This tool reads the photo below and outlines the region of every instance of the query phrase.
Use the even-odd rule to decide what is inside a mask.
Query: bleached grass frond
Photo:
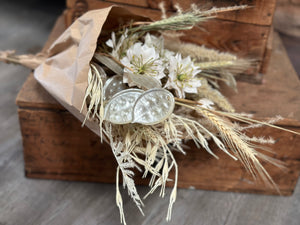
[[[250,142],[255,142],[261,144],[274,144],[275,142],[275,140],[271,137],[266,138],[264,137],[249,137],[245,135],[241,135],[240,137],[245,141]]]
[[[177,191],[178,175],[178,167],[175,158],[169,148],[168,151],[175,169],[175,177],[174,184],[170,197],[168,209],[166,220],[169,221],[171,220],[172,212],[172,208],[174,203],[175,203],[177,196]]]
[[[177,14],[182,14],[183,12],[182,6],[181,8],[180,6],[177,2],[174,6],[174,7],[176,10]]]
[[[237,58],[239,59],[231,61],[216,61],[206,62],[202,63],[202,62],[195,64],[198,66],[203,70],[200,74],[205,75],[215,76],[217,78],[219,77],[223,79],[228,86],[232,88],[237,92],[236,85],[235,76],[244,72],[248,69],[249,69],[255,66],[255,60]]]
[[[196,9],[195,7],[191,10],[186,12],[182,12],[181,8],[177,6],[178,14],[175,15],[158,21],[157,21],[137,27],[131,29],[132,32],[136,32],[141,31],[146,32],[153,31],[176,30],[186,30],[190,29],[201,22],[203,22],[211,18],[214,18],[217,13],[219,13],[236,10],[243,9],[244,9],[248,6],[241,5],[243,6],[237,6],[217,8],[213,7],[212,9],[208,10],[204,10]]]
[[[168,123],[170,135],[169,139],[165,139],[164,123],[154,126],[146,126],[137,124],[117,125],[110,124],[109,122],[104,122],[104,131],[107,135],[118,165],[123,177],[123,184],[128,190],[129,194],[142,213],[142,209],[143,203],[137,192],[133,179],[134,174],[133,169],[138,168],[138,164],[144,167],[144,178],[149,172],[152,176],[149,184],[151,189],[147,195],[153,193],[160,186],[160,196],[165,197],[165,188],[166,182],[170,181],[169,174],[173,168],[175,172],[174,188],[170,197],[170,203],[168,213],[170,216],[173,203],[175,203],[178,174],[178,168],[174,157],[168,144],[174,140],[179,140],[181,136],[177,137],[181,133],[176,131],[175,125],[169,121]],[[125,222],[123,215],[122,203],[120,194],[117,189],[116,197],[121,216],[121,220]]]
[[[224,112],[216,111],[216,114],[222,115],[227,117],[238,121],[243,122],[250,124],[259,124],[270,127],[280,130],[282,130],[291,133],[295,134],[300,135],[300,133],[295,131],[278,126],[271,124],[267,122],[261,121],[254,119],[253,119],[249,117],[243,116],[237,113]]]
[[[200,67],[204,73],[214,74],[221,75],[225,72],[230,73],[233,75],[235,75],[239,74],[252,67],[256,64],[254,60],[238,58],[234,60],[214,60],[203,62],[198,62],[196,65]]]
[[[106,74],[104,70],[100,67],[97,68],[94,64],[90,64],[90,68],[88,74],[88,83],[83,102],[80,112],[87,106],[87,112],[85,116],[85,118],[82,124],[83,127],[86,121],[87,120],[98,119],[99,121],[100,135],[101,141],[101,143],[103,138],[102,133],[102,125],[104,118],[104,99],[103,80],[102,82],[103,77],[106,77]]]
[[[247,126],[242,126],[244,127],[240,126],[236,129],[240,131],[251,129],[258,128],[264,126],[263,124],[255,123],[257,124],[253,123],[255,124],[251,124]],[[281,116],[277,115],[276,117],[272,118],[265,122],[265,123],[270,124],[274,124],[279,121],[283,119]]]
[[[110,141],[110,145],[112,149],[114,155],[118,164],[118,166],[122,173],[123,181],[123,187],[127,187],[128,193],[133,200],[140,211],[144,216],[144,214],[142,208],[143,204],[144,205],[136,189],[136,187],[133,178],[134,174],[135,173],[131,170],[138,166],[137,165],[133,160],[130,153],[126,151],[125,150],[122,140],[119,135],[121,135],[117,132],[118,130],[118,126],[114,127],[110,123],[106,122],[104,124],[106,130],[108,134],[108,138]],[[120,202],[118,206],[120,211],[120,212],[124,211],[123,210]],[[121,198],[120,197],[117,192],[117,196],[119,200]],[[122,212],[121,214],[121,218],[122,216]]]
[[[164,1],[163,1],[159,3],[158,6],[161,11],[162,15],[161,16],[162,19],[166,19],[167,17],[166,12],[165,5]]]
[[[119,209],[120,216],[120,220],[121,224],[127,225],[126,224],[126,223],[123,207],[123,202],[122,197],[120,193],[119,186],[119,172],[120,168],[118,165],[117,169],[116,178],[116,203]]]
[[[252,144],[253,141],[265,141],[265,139],[255,138],[251,139],[246,137],[245,134],[241,133],[232,126],[233,125],[218,115],[218,111],[212,110],[204,108],[196,104],[192,105],[192,101],[180,102],[177,98],[176,104],[184,107],[189,108],[196,110],[199,114],[203,116],[216,128],[218,132],[218,136],[222,139],[222,143],[226,145],[229,149],[239,160],[249,172],[253,177],[255,179],[261,179],[264,183],[273,187],[280,193],[279,189],[273,180],[265,169],[260,162],[259,159],[266,161],[278,167],[283,168],[282,163],[278,160],[274,159],[255,150],[255,148],[260,148],[263,150],[268,150],[267,148],[259,146]],[[252,121],[253,124],[256,120],[238,115],[239,114],[232,113],[235,117],[235,119],[239,118],[240,121],[244,122],[248,120],[248,124]],[[274,127],[281,129],[281,128],[265,122],[261,122],[257,121],[259,123]],[[231,114],[231,113],[222,112],[220,115],[225,116]],[[293,133],[293,131],[289,131]],[[268,142],[272,142],[271,140]]]
[[[225,52],[221,52],[217,50],[211,49],[209,49],[204,46],[202,46],[190,43],[186,43],[182,42],[178,39],[175,40],[170,38],[165,38],[165,48],[172,51],[181,53],[184,57],[190,56],[190,57],[194,58],[196,62],[204,62],[225,61],[233,61],[237,60],[237,56],[233,54]]]
[[[226,7],[212,7],[211,9],[207,10],[203,10],[199,9],[199,8],[196,4],[192,4],[191,6],[192,10],[195,14],[201,14],[206,16],[210,15],[214,15],[216,14],[230,11],[241,10],[246,9],[251,7],[247,5],[232,6]]]
[[[201,82],[202,85],[198,88],[198,93],[200,98],[206,98],[210,100],[223,110],[227,112],[231,112],[231,113],[235,112],[234,108],[233,107],[229,102],[226,97],[225,97],[217,90],[211,87],[208,83],[206,79],[202,79]]]
[[[188,30],[192,28],[195,25],[201,22],[203,22],[213,17],[204,16],[200,15],[195,15],[195,14],[191,12],[187,12],[187,13],[178,14],[162,20],[156,21],[148,25],[141,26],[135,31],[145,31],[143,32],[155,31],[160,30],[158,31],[171,30]]]

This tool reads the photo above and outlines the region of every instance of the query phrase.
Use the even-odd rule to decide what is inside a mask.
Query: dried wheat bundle
[[[101,132],[109,142],[118,164],[117,173],[117,192],[116,197],[121,216],[121,222],[125,222],[122,199],[119,189],[119,181],[120,171],[123,178],[123,186],[127,188],[129,194],[141,212],[143,204],[134,184],[134,168],[142,171],[145,178],[149,173],[151,177],[149,182],[150,190],[146,197],[160,187],[160,195],[164,198],[166,182],[170,181],[169,174],[172,169],[175,173],[174,186],[170,198],[167,220],[171,219],[172,207],[176,199],[176,191],[178,172],[177,164],[172,152],[177,150],[185,154],[182,144],[182,139],[193,140],[196,146],[204,149],[218,159],[218,156],[210,149],[208,140],[212,140],[219,148],[235,160],[239,160],[254,177],[262,179],[266,184],[276,186],[272,179],[261,164],[259,158],[281,167],[280,162],[269,158],[256,150],[256,143],[273,143],[272,139],[266,139],[262,137],[249,137],[241,131],[263,125],[234,112],[234,108],[216,87],[216,81],[223,81],[229,86],[236,90],[236,84],[234,76],[247,70],[252,64],[251,60],[242,59],[230,53],[222,52],[189,43],[182,43],[179,39],[169,38],[168,31],[191,29],[195,25],[210,18],[213,12],[245,8],[241,7],[215,9],[207,11],[201,11],[193,6],[193,11],[185,12],[180,11],[177,15],[168,18],[164,15],[162,20],[154,22],[133,23],[120,30],[111,33],[111,38],[106,41],[106,45],[98,46],[89,74],[89,81],[84,104],[89,104],[86,119],[98,119]],[[231,122],[227,118],[234,118],[252,124],[245,128]],[[104,88],[98,83],[101,75],[108,77]],[[102,70],[98,71],[95,65],[99,65],[106,68],[107,74]],[[270,125],[280,119],[279,117],[264,123]],[[157,32],[161,35],[153,35],[148,32]],[[176,104],[176,110],[173,109]]]

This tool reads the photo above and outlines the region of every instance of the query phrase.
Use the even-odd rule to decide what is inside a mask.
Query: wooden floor
[[[22,145],[17,114],[17,108],[14,102],[19,89],[29,73],[29,70],[13,65],[0,64],[0,177],[0,225],[21,225],[54,224],[60,225],[79,224],[92,225],[99,224],[112,225],[119,224],[119,213],[115,203],[115,185],[94,183],[74,182],[28,179],[24,177],[22,151]],[[293,196],[287,197],[257,195],[194,190],[178,190],[178,196],[174,207],[172,221],[167,224],[182,225],[200,224],[207,225],[300,225],[300,185],[299,183]],[[54,1],[46,0],[42,1],[34,0],[20,1],[1,1],[0,12],[0,49],[16,49],[21,53],[30,53],[39,51],[46,40],[56,17],[61,13],[64,6],[62,1]],[[128,198],[126,192],[123,192],[126,217],[129,225],[144,224],[144,225],[165,224],[168,203],[168,199],[160,199],[158,195],[154,195],[145,201],[145,216],[143,217]],[[143,195],[148,190],[145,186],[137,188]],[[299,63],[299,53],[294,61]]]

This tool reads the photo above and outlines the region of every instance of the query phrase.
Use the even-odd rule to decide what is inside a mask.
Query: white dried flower
[[[163,36],[159,36],[159,37],[152,35],[148,33],[147,33],[145,37],[145,44],[149,47],[154,47],[155,49],[159,54],[163,63],[168,63],[170,57],[175,55],[175,52],[168,50],[164,48],[164,40]]]
[[[112,50],[111,54],[114,58],[119,59],[120,57],[120,50],[122,46],[124,41],[127,37],[127,35],[128,31],[126,30],[123,35],[122,34],[117,43],[116,38],[114,31],[113,33],[112,31],[111,37],[112,38],[107,41],[106,40],[106,45],[112,48]]]
[[[118,40],[117,41],[116,36],[114,32],[111,33],[111,40],[110,38],[107,42],[106,40],[106,45],[112,48],[112,52],[110,54],[115,58],[119,60],[121,58],[125,55],[128,48],[138,41],[138,35],[136,34],[128,35],[128,30],[124,30],[126,31],[120,36]]]
[[[201,82],[198,78],[194,77],[200,72],[201,72],[200,68],[194,65],[194,64],[189,56],[183,59],[182,60],[181,54],[177,54],[174,56],[170,57],[169,66],[169,70],[168,81],[165,86],[165,88],[171,89],[175,89],[176,93],[177,96],[181,98],[185,98],[185,93],[197,93],[197,88],[201,86]]]
[[[157,37],[157,36],[152,35],[148,33],[145,36],[145,44],[149,47],[154,47],[157,52],[160,52],[164,47],[164,40],[162,36]]]
[[[126,66],[124,70],[123,83],[127,83],[131,86],[130,82],[128,79],[128,75],[129,73],[134,74],[145,75],[150,76],[154,78],[160,82],[161,81],[159,80],[166,76],[164,72],[165,68],[161,59],[154,47],[150,47],[145,44],[143,46],[143,44],[139,42],[137,43],[136,43],[127,50],[126,55],[126,56],[121,59],[121,63]]]

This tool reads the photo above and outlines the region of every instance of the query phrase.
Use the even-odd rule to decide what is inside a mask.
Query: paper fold
[[[59,102],[71,113],[82,122],[85,118],[86,106],[81,114],[80,111],[84,98],[88,78],[89,64],[92,59],[98,44],[105,35],[108,39],[112,29],[118,29],[122,25],[128,24],[132,21],[149,21],[149,19],[141,16],[138,16],[121,7],[113,6],[102,9],[89,11],[75,21],[51,46],[48,51],[48,58],[39,66],[35,69],[34,76],[39,83]],[[99,135],[99,125],[95,122],[87,121],[86,126]],[[102,37],[99,39],[100,33]]]

